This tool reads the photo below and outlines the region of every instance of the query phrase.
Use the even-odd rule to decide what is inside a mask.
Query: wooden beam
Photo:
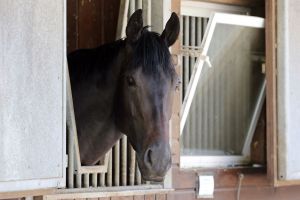
[[[230,5],[247,6],[252,7],[264,5],[264,0],[200,0],[204,2],[215,3],[226,4]]]
[[[114,197],[122,197],[140,195],[149,195],[162,194],[166,194],[174,190],[172,189],[160,189],[156,187],[158,186],[141,186],[143,187],[135,186],[136,187],[130,186],[125,186],[127,187],[120,186],[120,187],[98,188],[73,189],[59,190],[58,189],[56,194],[47,195],[43,196],[43,200],[48,200],[67,199],[90,198]]]
[[[8,192],[0,192],[0,199],[12,199],[24,197],[29,196],[37,196],[53,194],[54,193],[56,189],[42,189],[40,190],[28,190],[24,191]]]
[[[266,126],[267,132],[266,136],[267,142],[267,173],[269,181],[274,185],[277,178],[277,159],[276,148],[277,144],[276,140],[277,136],[277,89],[276,85],[277,81],[276,72],[276,40],[277,36],[276,31],[276,0],[266,0],[266,29],[265,27],[266,35],[266,78],[267,82],[266,89],[267,93],[266,94],[266,114],[267,128]]]

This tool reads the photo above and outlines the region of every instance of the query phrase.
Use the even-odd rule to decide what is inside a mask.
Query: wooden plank
[[[135,195],[134,198],[134,200],[144,200],[144,195]]]
[[[78,30],[78,0],[68,0],[67,3],[67,51],[68,53],[78,48],[78,34],[77,36]]]
[[[122,197],[111,197],[111,200],[133,200],[133,196],[122,196],[124,197],[120,196]]]
[[[110,200],[112,198],[108,197],[104,197],[100,198],[97,199],[101,200]]]
[[[96,0],[81,0],[80,2],[79,0],[78,11],[78,21],[79,25],[78,34],[79,37],[78,42],[78,47],[81,48],[92,48],[97,46],[101,44],[101,40],[103,36],[101,33],[101,29],[102,30],[104,25],[101,21],[101,17],[100,13],[105,9],[101,7],[101,2]]]
[[[155,200],[155,194],[147,194],[149,195],[145,195],[145,200]]]
[[[262,5],[264,4],[264,0],[201,0],[204,2],[214,3],[227,4],[231,5],[246,6],[257,6]]]
[[[189,190],[181,190],[173,192],[169,194],[167,194],[167,199],[170,200],[194,200],[195,198],[195,191],[191,189]]]
[[[181,99],[181,95],[180,91],[182,91],[182,85],[180,85],[178,89],[176,91],[174,95],[173,106],[173,112],[171,120],[171,141],[172,159],[172,163],[175,164],[179,164],[180,156],[180,145],[179,141],[180,135],[180,117]],[[171,52],[173,56],[173,62],[175,65],[175,70],[179,77],[182,77],[182,69],[181,65],[182,65],[180,53],[180,43],[181,45],[180,37],[178,37],[178,39],[175,43],[171,48]],[[171,4],[171,8],[172,12],[175,12],[180,17],[181,1],[179,0],[173,0]]]
[[[113,197],[125,197],[127,196],[132,197],[136,195],[147,195],[154,196],[155,198],[155,194],[159,193],[160,194],[166,194],[173,191],[172,189],[151,189],[148,187],[155,187],[154,186],[147,186],[139,187],[142,189],[131,189],[134,187],[118,187],[110,188],[110,190],[108,190],[104,188],[93,188],[77,189],[57,190],[57,191],[61,193],[53,194],[44,196],[44,200],[66,199],[71,199],[88,198],[92,198]]]
[[[255,130],[251,144],[251,161],[254,163],[264,165],[266,164],[266,107],[265,103],[264,103],[257,125],[256,130]]]
[[[276,76],[276,0],[266,0],[266,25],[265,29],[266,33],[266,79],[267,83],[266,88],[266,120],[267,126],[266,128],[267,134],[266,138],[267,142],[267,172],[270,182],[274,185],[276,184],[277,176],[277,159],[276,150],[277,126],[277,95],[276,90],[277,92],[276,83],[277,83]]]
[[[156,194],[155,199],[156,200],[166,200],[167,198],[167,194]]]
[[[79,36],[78,43],[78,48],[92,48],[98,46],[107,42],[111,42],[115,40],[116,31],[117,27],[118,15],[120,0],[101,1],[95,0],[80,0],[78,7],[78,38]]]

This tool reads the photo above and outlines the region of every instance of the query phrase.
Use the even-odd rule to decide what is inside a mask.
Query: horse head
[[[169,142],[169,123],[172,113],[172,103],[175,90],[178,83],[178,79],[171,57],[168,47],[175,43],[179,33],[179,20],[176,14],[173,12],[167,23],[165,28],[161,34],[149,31],[143,25],[142,10],[137,10],[131,17],[126,28],[126,43],[125,50],[116,98],[116,123],[120,130],[128,136],[130,142],[137,153],[137,158],[143,179],[154,181],[162,181],[171,164],[171,152]]]

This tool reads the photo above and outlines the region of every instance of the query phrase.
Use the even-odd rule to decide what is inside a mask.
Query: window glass
[[[203,155],[207,156],[214,155],[241,155],[247,134],[248,134],[255,107],[257,103],[260,91],[264,82],[265,76],[262,70],[262,65],[264,57],[264,29],[223,24],[217,23],[208,49],[207,56],[209,56],[212,67],[208,67],[207,63],[204,64],[193,101],[181,137],[181,155]]]

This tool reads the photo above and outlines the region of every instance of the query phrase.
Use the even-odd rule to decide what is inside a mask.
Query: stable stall
[[[203,199],[207,198],[222,199],[294,199],[299,196],[300,162],[297,144],[299,137],[299,101],[300,97],[297,82],[299,72],[297,52],[299,48],[299,27],[297,20],[300,3],[280,0],[151,0],[73,0],[31,1],[11,0],[0,2],[0,105],[0,198],[91,199]],[[151,30],[161,33],[172,11],[180,15],[181,25],[181,32],[177,42],[170,48],[175,68],[182,81],[181,87],[176,90],[172,117],[170,121],[170,141],[172,153],[172,165],[163,182],[158,183],[142,181],[135,152],[126,136],[122,137],[106,155],[103,163],[95,166],[85,166],[81,165],[66,57],[67,53],[80,48],[91,48],[125,37],[125,29],[128,18],[135,10],[143,8],[144,25],[150,25]]]

